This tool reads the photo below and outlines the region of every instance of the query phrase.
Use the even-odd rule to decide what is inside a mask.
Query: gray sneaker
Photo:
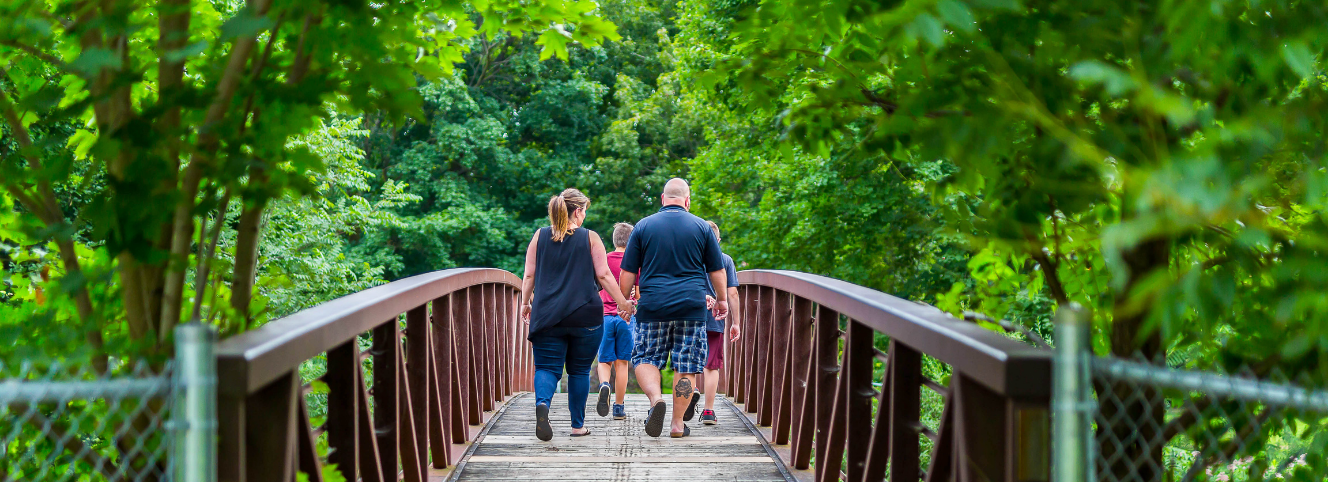
[[[606,382],[599,387],[599,394],[597,406],[597,412],[599,416],[604,417],[609,415],[609,402],[610,388],[609,384]]]

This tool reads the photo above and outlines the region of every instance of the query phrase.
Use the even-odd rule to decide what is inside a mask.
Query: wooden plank
[[[511,463],[526,463],[541,464],[575,462],[592,463],[620,463],[645,464],[702,463],[712,464],[735,463],[754,463],[769,464],[773,461],[769,457],[710,457],[706,456],[686,457],[653,457],[648,461],[638,457],[598,457],[594,456],[572,457],[565,456],[549,457],[476,456],[468,458],[468,463],[494,463],[498,462]]]
[[[775,362],[774,341],[776,336],[773,317],[775,305],[774,288],[760,287],[760,301],[758,309],[758,323],[761,328],[757,342],[757,349],[760,353],[758,359],[758,370],[757,374],[759,387],[755,397],[757,402],[757,418],[759,425],[768,426],[773,423],[774,399],[775,393],[774,382]]]
[[[755,436],[690,436],[684,438],[666,441],[672,445],[760,445],[761,441]],[[601,445],[620,445],[630,443],[639,443],[647,444],[652,443],[656,445],[663,444],[665,439],[661,438],[647,437],[644,441],[636,437],[622,436],[606,436],[604,437],[586,437],[570,439],[566,441],[560,441],[559,446],[570,445],[575,445],[579,443]],[[526,436],[514,435],[487,435],[483,441],[483,445],[530,444],[542,444],[547,447],[547,443],[540,441],[533,435]]]

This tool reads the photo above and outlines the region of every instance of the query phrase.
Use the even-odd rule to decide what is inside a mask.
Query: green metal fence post
[[[175,416],[180,423],[180,429],[175,439],[174,481],[179,482],[215,482],[217,474],[216,459],[217,437],[216,388],[217,388],[215,347],[217,335],[213,327],[194,322],[180,325],[175,329],[176,367],[175,374],[178,393]]]
[[[1059,309],[1055,330],[1056,351],[1054,356],[1053,385],[1054,436],[1053,451],[1055,482],[1077,482],[1089,480],[1089,461],[1090,408],[1091,404],[1089,389],[1091,381],[1089,373],[1091,329],[1088,317],[1084,310],[1075,303]]]

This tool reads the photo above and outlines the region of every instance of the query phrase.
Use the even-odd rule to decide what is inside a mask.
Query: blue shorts
[[[635,343],[631,365],[647,364],[662,369],[667,361],[671,358],[673,371],[683,374],[701,373],[706,363],[708,351],[705,321],[676,320],[658,322],[640,323],[635,328]]]
[[[604,334],[600,345],[598,358],[600,363],[609,363],[619,360],[627,361],[631,359],[633,347],[633,324],[616,315],[604,315],[603,320]]]

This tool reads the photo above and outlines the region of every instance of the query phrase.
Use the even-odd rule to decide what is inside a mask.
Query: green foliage
[[[506,35],[482,35],[471,40],[458,73],[419,84],[425,115],[416,121],[396,125],[380,115],[367,115],[366,169],[384,174],[382,181],[399,182],[421,201],[394,209],[402,224],[372,233],[355,241],[351,251],[356,259],[384,267],[388,279],[458,266],[492,266],[519,272],[530,232],[546,223],[547,200],[569,186],[583,189],[593,200],[587,227],[606,234],[616,221],[634,222],[659,208],[655,197],[666,179],[686,172],[682,161],[693,156],[702,140],[697,111],[683,104],[680,85],[671,74],[670,5],[648,1],[620,0],[600,3],[601,15],[618,25],[619,42],[570,50],[566,63],[544,59],[540,41]]]

